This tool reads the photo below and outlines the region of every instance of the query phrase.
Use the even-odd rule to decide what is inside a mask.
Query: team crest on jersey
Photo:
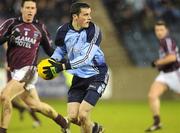
[[[32,30],[28,28],[24,28],[25,31],[30,31]]]
[[[39,34],[39,32],[38,31],[34,31],[34,35],[33,38],[36,39],[38,38]]]
[[[28,32],[31,30],[28,28],[24,28],[25,33],[23,34],[26,36],[28,36]]]
[[[28,34],[28,31],[25,31],[25,36],[29,35]]]
[[[20,32],[20,29],[19,28],[15,28],[15,32],[16,31]]]

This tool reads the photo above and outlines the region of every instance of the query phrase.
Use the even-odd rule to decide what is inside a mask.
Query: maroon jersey
[[[174,54],[176,55],[176,59],[178,59],[174,62],[161,66],[160,69],[161,70],[165,72],[168,72],[176,70],[179,68],[180,60],[179,55],[179,51],[177,46],[175,40],[168,36],[169,37],[165,37],[165,38],[160,40],[159,55],[159,57],[160,59],[165,57],[166,55],[170,54]]]
[[[18,18],[11,18],[5,21],[0,27],[0,38],[3,37],[8,36],[15,30],[20,32],[20,35],[15,38],[15,41],[13,45],[11,41],[8,41],[8,45],[7,56],[8,66],[12,69],[10,70],[16,69],[23,68],[21,67],[32,65],[36,65],[37,63],[37,59],[39,47],[41,45],[47,54],[50,56],[52,55],[54,50],[53,49],[51,46],[52,40],[51,40],[46,28],[44,24],[41,23],[37,20],[35,20],[31,23],[24,23],[21,17]]]

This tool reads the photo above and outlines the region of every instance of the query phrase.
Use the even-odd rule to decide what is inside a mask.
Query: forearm
[[[6,41],[3,45],[4,50],[7,50],[8,48],[7,42]]]
[[[1,45],[6,42],[9,41],[10,41],[11,44],[14,44],[15,42],[15,38],[19,36],[20,36],[20,34],[19,30],[16,30],[12,31],[13,32],[9,35],[8,35],[0,37],[0,45]]]
[[[68,61],[67,63],[62,63],[62,69],[65,70],[72,69],[71,65]]]
[[[62,48],[58,47],[57,47],[51,57],[53,59],[59,62],[60,61],[64,58],[65,52]]]
[[[45,42],[41,42],[41,45],[46,54],[50,57],[50,55],[51,57],[55,49],[52,47],[50,43],[47,42],[49,41],[43,41]]]
[[[165,57],[161,59],[159,59],[155,62],[156,66],[160,66],[169,64],[176,61],[176,56],[173,54],[169,54],[171,55],[168,55]]]
[[[50,47],[44,51],[46,52],[46,53],[49,57],[53,55],[54,49],[51,47]]]
[[[6,42],[7,42],[9,38],[8,37],[4,37],[4,36],[0,38],[0,45],[2,45]]]

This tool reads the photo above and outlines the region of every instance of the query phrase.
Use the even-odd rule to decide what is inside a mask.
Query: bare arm
[[[155,61],[155,65],[158,66],[166,65],[176,61],[176,55],[174,54],[168,54],[168,55],[161,59],[157,59],[159,60]]]
[[[8,46],[6,41],[3,45],[4,50],[7,51]]]
[[[10,69],[8,66],[7,61],[5,60],[4,67],[8,72]],[[3,47],[6,53],[8,46],[6,41],[3,45]]]

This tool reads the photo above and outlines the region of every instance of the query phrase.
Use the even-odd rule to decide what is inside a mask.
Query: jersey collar
[[[38,19],[34,18],[32,22],[33,23],[38,23],[40,21]],[[27,23],[23,21],[22,16],[19,16],[18,19],[21,23],[22,22]]]
[[[72,20],[69,24],[69,28],[75,31],[80,33],[80,32],[84,30],[84,28],[83,28],[79,30],[74,29],[73,25],[72,24]]]

